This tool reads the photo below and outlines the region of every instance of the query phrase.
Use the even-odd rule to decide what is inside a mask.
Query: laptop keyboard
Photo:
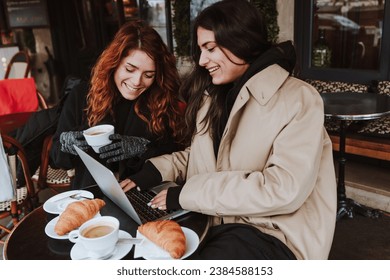
[[[155,195],[151,193],[146,191],[139,191],[135,189],[137,188],[134,188],[127,192],[126,191],[126,195],[129,199],[135,210],[138,214],[143,224],[144,223],[149,221],[153,221],[163,217],[169,214],[169,212],[164,210],[160,210],[156,208],[151,208],[151,207],[147,205],[152,199]]]

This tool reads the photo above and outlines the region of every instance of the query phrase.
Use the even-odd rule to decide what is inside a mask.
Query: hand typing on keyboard
[[[164,210],[161,210],[157,208],[150,208],[151,203],[150,202],[154,199],[155,193],[148,191],[139,191],[134,188],[129,191],[125,193],[127,197],[136,211],[140,218],[143,223],[156,220],[166,216],[170,213]]]
[[[127,178],[128,179],[125,179],[119,183],[124,192],[126,192],[135,187],[136,187],[136,183],[131,180]]]
[[[166,205],[167,189],[160,191],[151,201],[147,204],[153,208],[157,208],[160,210],[165,210],[167,209]]]

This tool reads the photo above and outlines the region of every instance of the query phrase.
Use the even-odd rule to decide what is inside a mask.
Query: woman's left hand
[[[113,134],[109,136],[109,140],[113,140],[113,143],[107,145],[100,148],[99,151],[100,155],[98,156],[103,159],[107,159],[107,163],[116,162],[135,157],[142,155],[147,149],[147,144],[151,142],[144,138],[117,134]]]
[[[167,210],[166,202],[167,194],[167,189],[160,191],[150,202],[149,205],[153,208],[157,208],[160,210]]]
[[[134,182],[131,180],[127,178],[120,182],[120,185],[122,189],[125,193],[136,186],[135,182]]]

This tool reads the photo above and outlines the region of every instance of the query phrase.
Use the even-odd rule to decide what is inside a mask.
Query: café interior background
[[[32,62],[32,67],[31,76],[35,79],[37,87],[46,99],[54,103],[58,100],[58,91],[60,88],[63,77],[57,77],[73,73],[61,66],[60,57],[56,57],[55,44],[58,44],[58,40],[53,41],[52,34],[58,36],[57,32],[54,28],[59,25],[60,18],[52,19],[54,15],[49,14],[50,21],[48,26],[28,28],[7,28],[6,17],[4,10],[8,1],[6,0],[0,0],[0,29],[1,33],[0,48],[0,77],[4,77],[6,66],[13,53],[19,48],[24,49],[28,49]],[[288,40],[293,40],[293,35],[294,1],[279,0],[277,1],[279,33],[279,41]],[[84,12],[100,6],[103,9],[103,4],[107,5],[115,1],[87,0],[78,1],[60,0],[41,0],[37,2],[47,2],[48,12],[53,14],[62,13],[69,9],[68,5],[77,5],[77,12]],[[161,10],[165,9],[165,2],[171,1],[148,0],[148,5],[155,9]],[[84,16],[79,15],[75,15],[71,17],[68,15],[65,21],[74,21],[79,20]],[[202,1],[205,5],[215,1],[211,0]],[[53,7],[53,5],[63,6],[63,11],[58,8]],[[179,71],[186,71],[186,68],[180,69],[181,65],[178,65]],[[85,75],[81,70],[75,75]],[[91,49],[91,54],[95,55],[96,50]],[[133,2],[124,0],[122,4]],[[69,45],[70,43],[62,41],[61,44],[65,44]],[[85,59],[87,59],[88,54],[83,54]],[[66,27],[62,23],[61,30]],[[97,25],[105,23],[103,22],[98,22]],[[198,4],[200,1],[192,1]],[[85,41],[87,38],[80,38]],[[89,42],[84,42],[87,46]],[[84,18],[89,16],[87,13]],[[162,16],[160,11],[159,17]],[[86,47],[85,52],[88,51]],[[68,4],[63,3],[68,2]]]

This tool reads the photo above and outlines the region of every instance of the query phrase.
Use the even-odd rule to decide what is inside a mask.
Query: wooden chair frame
[[[12,57],[7,67],[5,74],[4,79],[8,79],[11,72],[12,67],[14,63],[23,62],[21,63],[26,63],[26,68],[23,77],[17,77],[20,78],[26,78],[29,76],[31,69],[31,62],[29,54],[28,55],[27,51],[19,51]]]
[[[17,157],[18,161],[21,163],[25,180],[25,185],[27,192],[24,198],[18,201],[18,199],[10,201],[10,210],[5,210],[0,212],[0,219],[3,219],[7,217],[12,217],[12,226],[11,228],[5,227],[7,226],[0,225],[1,232],[0,239],[6,235],[10,233],[13,226],[17,225],[19,221],[22,214],[29,212],[37,205],[38,200],[35,191],[33,183],[31,177],[25,152],[22,146],[18,141],[11,137],[7,135],[1,135],[3,143],[4,148]],[[16,165],[10,168],[14,168],[16,171]],[[0,243],[4,243],[1,240]]]
[[[71,185],[71,181],[73,176],[67,170],[59,169],[52,169],[49,162],[50,156],[50,150],[52,146],[52,139],[53,135],[49,135],[44,139],[43,148],[41,155],[41,162],[39,167],[37,171],[33,177],[33,181],[37,183],[39,190],[44,190],[42,189],[50,188],[53,192],[58,193],[61,191],[69,189]],[[60,180],[55,180],[51,177],[58,177]]]
[[[48,109],[48,106],[46,101],[44,97],[40,91],[38,89],[37,91],[37,95],[39,107],[41,109]]]

